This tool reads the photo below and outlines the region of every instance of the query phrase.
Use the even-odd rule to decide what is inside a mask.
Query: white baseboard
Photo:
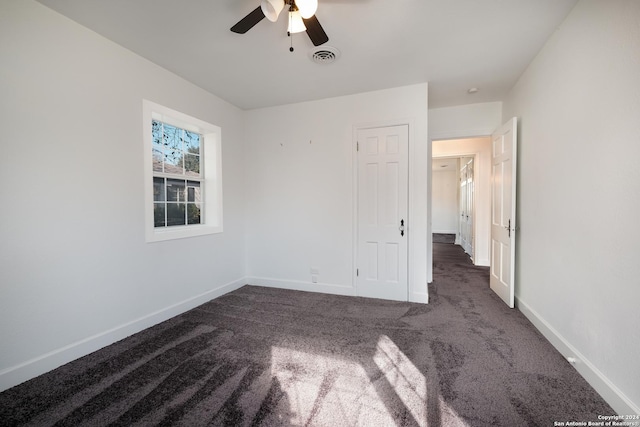
[[[257,277],[246,277],[247,284],[268,287],[303,291],[350,296],[357,296],[356,288],[350,286],[322,283],[315,283],[300,281],[278,279]],[[409,297],[409,302],[422,303],[428,303],[428,293],[410,292]]]
[[[226,284],[149,314],[132,321],[52,351],[12,367],[0,371],[0,392],[5,390],[21,383],[109,345],[152,326],[176,316],[215,298],[237,289],[246,284],[246,280],[244,278]]]
[[[275,288],[323,293],[339,295],[354,296],[356,295],[356,291],[354,287],[349,286],[323,283],[314,283],[301,281],[256,277],[246,277],[247,284]]]
[[[457,230],[444,230],[446,231],[440,230],[433,230],[432,233],[435,234],[452,234],[457,235]]]
[[[516,298],[516,306],[565,358],[571,358],[575,359],[574,367],[585,379],[603,398],[619,415],[640,414],[640,407],[632,401],[620,390],[596,367],[583,355],[576,349],[546,321],[534,310],[518,298]]]

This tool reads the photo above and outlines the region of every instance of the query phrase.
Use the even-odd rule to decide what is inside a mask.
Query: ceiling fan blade
[[[259,6],[251,12],[237,23],[230,29],[233,32],[241,34],[245,33],[254,26],[262,20],[265,16],[262,11],[260,6]]]
[[[329,39],[327,35],[318,20],[315,15],[314,15],[307,19],[302,18],[306,27],[306,31],[308,35],[314,46],[318,46],[326,43]]]

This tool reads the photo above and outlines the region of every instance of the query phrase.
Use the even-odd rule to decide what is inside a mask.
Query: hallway
[[[473,277],[476,280],[478,285],[486,285],[487,289],[489,288],[489,267],[475,266],[462,247],[453,243],[455,239],[455,235],[443,234],[434,234],[433,245],[433,276],[434,282],[439,281],[446,281],[451,274],[460,269],[463,270],[457,272],[458,275],[463,272],[467,275],[472,275],[466,279]]]

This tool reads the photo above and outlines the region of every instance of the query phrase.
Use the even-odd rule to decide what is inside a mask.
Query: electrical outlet
[[[312,275],[311,278],[312,283],[318,283],[318,277],[316,275]]]

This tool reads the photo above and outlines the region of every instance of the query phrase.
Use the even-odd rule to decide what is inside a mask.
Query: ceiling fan
[[[279,15],[286,5],[288,8],[289,21],[288,30],[289,36],[293,33],[305,31],[315,47],[326,43],[329,39],[315,15],[318,2],[317,0],[261,0],[261,4],[232,27],[230,31],[240,34],[244,34],[258,23],[265,17],[272,22],[277,21]]]

